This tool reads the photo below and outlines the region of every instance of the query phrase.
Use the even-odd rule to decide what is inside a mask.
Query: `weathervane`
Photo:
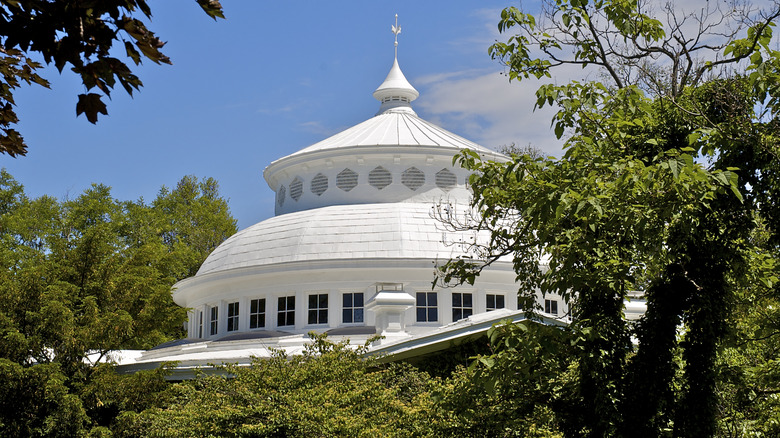
[[[395,25],[391,26],[391,30],[395,37],[394,48],[395,46],[395,57],[397,58],[398,36],[401,32],[401,28],[398,24],[398,14],[395,14]]]

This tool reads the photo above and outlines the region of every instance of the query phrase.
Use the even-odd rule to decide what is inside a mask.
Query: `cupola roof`
[[[410,102],[414,100],[419,96],[419,92],[409,83],[400,68],[397,58],[395,57],[393,65],[385,80],[373,93],[373,97],[380,101],[381,105],[377,115],[390,111],[406,112],[417,115],[411,107]]]

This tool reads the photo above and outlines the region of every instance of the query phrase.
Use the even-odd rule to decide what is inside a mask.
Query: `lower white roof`
[[[119,352],[114,358],[117,362],[117,371],[129,373],[147,369],[153,369],[167,362],[178,362],[169,378],[176,380],[194,378],[199,372],[222,373],[218,366],[224,364],[234,364],[247,367],[254,358],[270,357],[274,350],[282,350],[289,354],[300,354],[309,339],[306,335],[286,335],[276,332],[276,336],[229,340],[199,340],[187,339],[176,342],[169,346],[163,346],[142,352],[133,351]],[[382,361],[403,360],[439,351],[483,335],[494,325],[505,321],[516,323],[526,319],[526,313],[521,310],[498,309],[494,311],[474,315],[444,326],[432,328],[416,335],[404,334],[392,335],[373,344],[367,354],[381,356]],[[552,315],[542,314],[534,320],[542,324],[565,326],[568,322]],[[362,344],[369,338],[369,334],[357,334],[352,336],[337,335],[331,337],[335,342],[347,338],[356,346]]]
[[[197,276],[230,269],[302,261],[349,259],[417,259],[446,260],[463,255],[471,255],[469,245],[477,240],[476,232],[452,232],[434,217],[433,205],[428,203],[400,202],[371,204],[337,205],[285,214],[268,219],[236,233],[212,252],[198,271]]]

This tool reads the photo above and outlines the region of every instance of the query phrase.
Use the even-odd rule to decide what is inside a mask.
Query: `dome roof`
[[[448,149],[453,156],[460,149],[470,149],[496,157],[505,157],[499,153],[484,147],[426,121],[414,114],[405,112],[387,111],[361,123],[274,162],[270,167],[280,161],[312,152],[334,150],[346,148],[373,146],[420,147],[427,146]]]
[[[447,232],[443,224],[432,217],[434,207],[429,203],[396,203],[345,205],[330,206],[273,217],[241,231],[229,238],[210,254],[198,272],[198,276],[233,269],[303,261],[349,259],[355,260],[380,258],[446,260],[467,253],[467,243],[475,239],[474,233],[457,233]]]
[[[201,275],[238,268],[317,260],[354,260],[379,258],[445,260],[465,254],[466,245],[449,245],[454,241],[473,241],[475,236],[455,233],[446,236],[444,225],[430,215],[440,194],[450,202],[468,206],[471,193],[466,190],[468,171],[452,167],[452,157],[464,148],[474,150],[489,159],[506,160],[504,156],[419,118],[409,104],[420,95],[406,79],[398,64],[397,52],[390,73],[372,95],[381,102],[379,113],[372,118],[321,141],[275,161],[265,169],[264,176],[270,187],[277,192],[277,215],[233,235],[209,255],[196,275]],[[426,191],[404,184],[404,173],[411,170],[421,182],[429,175]],[[351,184],[339,186],[339,174],[350,171]],[[451,180],[443,189],[438,180],[443,171]],[[401,27],[393,26],[393,32],[397,37]]]

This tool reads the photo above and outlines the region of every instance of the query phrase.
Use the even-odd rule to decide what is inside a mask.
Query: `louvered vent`
[[[390,172],[382,166],[378,166],[369,173],[368,181],[370,185],[380,190],[384,188],[392,183],[392,176]]]
[[[403,185],[414,191],[415,191],[421,187],[425,184],[425,176],[423,172],[415,167],[411,167],[403,172],[401,177],[401,181]]]
[[[277,203],[280,207],[283,206],[286,194],[286,190],[284,186],[280,186],[279,190],[277,192],[277,200],[276,198]]]
[[[318,173],[311,181],[311,191],[318,196],[322,195],[326,191],[328,187],[328,178],[324,175],[322,173]]]
[[[445,168],[436,173],[435,181],[437,186],[443,190],[448,190],[456,185],[457,181],[456,176],[452,172]]]
[[[303,183],[300,177],[296,177],[290,185],[290,197],[296,201],[298,201],[302,195],[303,187]]]
[[[353,189],[357,185],[358,181],[358,174],[350,169],[346,168],[340,172],[337,176],[336,181],[336,186],[344,191],[348,192]]]

